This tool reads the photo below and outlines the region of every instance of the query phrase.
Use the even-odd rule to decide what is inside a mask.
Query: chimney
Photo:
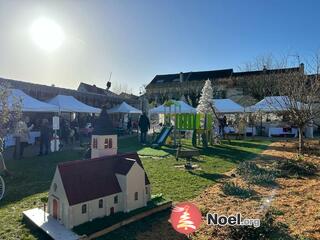
[[[180,72],[180,82],[183,82],[183,72]]]
[[[299,72],[304,74],[304,63],[300,63],[299,68]]]

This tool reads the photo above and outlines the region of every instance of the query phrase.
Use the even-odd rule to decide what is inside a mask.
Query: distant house
[[[112,92],[112,91],[98,87],[95,85],[94,84],[92,85],[85,83],[81,82],[79,85],[77,90],[81,92],[89,93],[93,93],[98,94],[112,96],[118,96],[117,94]]]
[[[0,82],[7,83],[10,88],[14,88],[19,89],[23,91],[27,94],[39,100],[45,101],[54,97],[57,95],[68,95],[74,97],[80,101],[92,106],[99,107],[106,104],[108,105],[108,109],[125,101],[132,105],[138,105],[139,101],[132,99],[128,100],[108,90],[103,90],[107,92],[95,91],[86,91],[83,86],[91,86],[91,85],[83,83],[80,84],[78,90],[63,88],[52,85],[51,86],[47,85],[39,84],[23,81],[10,79],[0,78]]]
[[[48,199],[48,213],[69,228],[73,227],[100,217],[111,215],[117,212],[129,212],[135,209],[146,206],[151,197],[151,193],[150,182],[139,157],[137,153],[131,153],[117,154],[117,136],[113,132],[108,115],[105,109],[103,109],[92,136],[91,147],[91,159],[75,161],[58,164],[50,187]]]
[[[252,86],[263,84],[269,84],[276,78],[281,79],[282,74],[295,73],[304,74],[304,65],[301,63],[299,67],[276,69],[264,69],[257,71],[234,72],[233,69],[227,69],[207,71],[187,72],[183,72],[171,74],[156,75],[146,87],[146,96],[149,102],[156,102],[157,104],[161,104],[168,99],[185,100],[195,107],[198,103],[202,89],[206,80],[210,79],[212,81],[214,93],[214,98],[229,98],[243,105],[248,105],[252,104],[250,100],[256,103],[256,99],[260,99],[264,97],[259,88]]]

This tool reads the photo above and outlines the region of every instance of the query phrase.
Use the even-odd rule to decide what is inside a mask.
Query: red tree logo
[[[195,232],[199,227],[201,223],[201,214],[198,208],[193,204],[186,202],[184,203],[180,203],[175,206],[172,211],[170,219],[173,227],[176,231],[181,233],[184,234],[189,234]]]

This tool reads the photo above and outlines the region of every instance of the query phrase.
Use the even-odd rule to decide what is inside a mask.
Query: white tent
[[[60,95],[58,95],[53,98],[49,100],[48,99],[48,103],[52,104],[58,107],[59,111],[62,112],[68,112],[87,113],[100,113],[101,111],[101,109],[92,107],[81,102],[76,99],[72,96]]]
[[[108,113],[123,113],[138,114],[142,114],[142,111],[138,109],[133,107],[125,102],[122,102],[120,105],[116,106],[113,108],[108,110]]]
[[[291,103],[288,97],[286,96],[271,96],[269,97],[265,97],[265,98],[254,105],[247,108],[246,111],[249,112],[259,112],[257,111],[266,112],[280,112],[286,110],[286,108],[295,107],[301,108],[303,103],[297,102],[292,105],[289,103]]]
[[[170,106],[165,106],[164,104],[155,108],[152,109],[148,112],[151,114],[156,114],[173,113],[195,113],[197,112],[196,109],[186,103],[182,101],[176,101],[174,100],[172,105]]]
[[[22,112],[58,112],[59,110],[57,106],[40,101],[28,95],[21,90],[17,89],[10,89],[10,94],[8,98],[8,105],[9,109],[12,109],[14,104],[17,103],[21,102],[21,108]],[[0,108],[1,110],[1,105]]]
[[[242,113],[244,112],[244,108],[240,105],[230,99],[213,99],[214,107],[217,113]]]

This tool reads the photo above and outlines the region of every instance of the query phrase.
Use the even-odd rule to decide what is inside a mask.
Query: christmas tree
[[[177,227],[178,228],[183,228],[184,230],[188,230],[189,228],[196,229],[196,228],[193,221],[191,220],[190,215],[188,211],[188,209],[186,209],[180,217],[179,220]]]
[[[197,110],[199,113],[208,114],[213,114],[212,108],[213,106],[213,91],[211,83],[212,82],[208,79],[205,83],[205,84],[202,90],[201,95],[197,109]]]
[[[213,116],[214,116],[213,107],[213,91],[211,83],[212,82],[208,79],[205,83],[201,93],[201,95],[197,109],[197,112],[204,114],[209,114]],[[201,136],[203,147],[207,148],[206,147],[208,146],[208,133],[206,132],[204,132]],[[205,119],[201,124],[204,129],[206,129],[206,118],[207,120],[206,116]]]

